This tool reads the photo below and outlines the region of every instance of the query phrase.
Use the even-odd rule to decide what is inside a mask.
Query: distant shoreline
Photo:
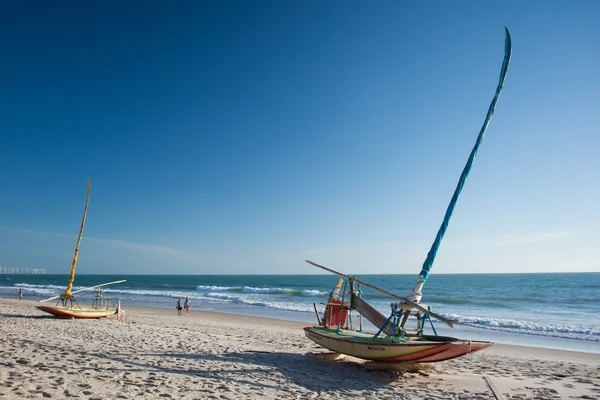
[[[439,334],[465,339],[490,341],[498,343],[587,352],[600,354],[600,328],[590,317],[600,304],[600,273],[570,274],[438,275],[431,278],[427,285],[423,302],[437,312],[461,321],[453,330],[439,323],[434,324]],[[337,277],[327,274],[301,275],[87,275],[76,275],[74,290],[80,290],[102,283],[123,279],[127,282],[104,287],[104,296],[113,300],[120,299],[124,307],[143,306],[170,309],[174,307],[178,297],[190,297],[192,308],[222,313],[263,317],[314,324],[316,320],[313,303],[321,310]],[[67,275],[23,275],[0,279],[0,298],[17,298],[19,288],[23,289],[24,299],[38,300],[57,295],[64,291]],[[364,279],[371,283],[402,295],[414,281],[414,275],[372,275]],[[364,289],[365,299],[385,315],[389,313],[390,298]],[[93,291],[85,291],[76,295],[80,304],[91,304]],[[369,331],[375,328],[364,323]]]
[[[561,351],[600,355],[600,343],[582,340],[551,337],[492,331],[485,331],[465,325],[456,325],[453,329],[442,326],[435,327],[440,335],[451,336],[462,339],[481,340],[488,340],[494,342],[496,346],[509,346],[533,348],[542,351]],[[241,305],[229,305],[217,307],[213,304],[192,304],[191,310],[195,313],[220,316],[225,318],[240,319],[254,319],[269,321],[277,325],[289,325],[300,329],[307,326],[312,326],[316,324],[316,318],[314,314],[279,310],[272,310]],[[148,315],[176,315],[175,307],[145,304],[133,304],[122,303],[123,310]],[[34,300],[25,299],[21,302],[34,306],[39,303]],[[18,298],[7,298],[8,301],[18,301]]]

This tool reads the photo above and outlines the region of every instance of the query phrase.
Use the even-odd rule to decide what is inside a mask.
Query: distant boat
[[[116,281],[97,285],[76,291],[72,291],[80,243],[83,231],[88,206],[91,184],[89,179],[84,210],[79,233],[76,245],[69,281],[66,289],[63,294],[39,301],[41,303],[58,299],[56,306],[36,306],[40,310],[51,314],[59,318],[80,318],[95,319],[102,318],[118,314],[121,310],[120,301],[113,302],[109,299],[104,298],[101,287],[114,284],[126,282],[124,280]],[[92,289],[96,290],[91,308],[84,308],[79,305],[75,298],[74,294]]]
[[[461,175],[440,227],[414,287],[406,297],[398,296],[385,290],[307,260],[311,264],[335,274],[341,277],[330,295],[322,318],[317,311],[318,326],[304,328],[306,336],[316,343],[337,353],[353,356],[362,359],[387,362],[416,362],[423,363],[444,361],[478,351],[494,344],[490,342],[466,340],[437,335],[431,318],[436,319],[451,327],[460,321],[451,320],[432,312],[427,306],[420,304],[423,286],[426,281],[457,201],[493,113],[502,88],[511,58],[511,38],[508,30],[505,26],[505,54],[497,89],[478,137]],[[376,290],[398,301],[398,303],[392,303],[390,316],[386,317],[361,298],[361,285]],[[362,317],[366,318],[378,329],[378,333],[363,333],[362,328]],[[429,322],[434,335],[424,335],[425,324]],[[406,325],[410,317],[416,320],[416,328],[408,328]],[[358,320],[353,316],[359,314]]]

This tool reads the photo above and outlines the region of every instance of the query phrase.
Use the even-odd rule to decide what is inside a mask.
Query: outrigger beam
[[[115,281],[98,285],[93,286],[78,290],[71,293],[71,295],[74,294],[84,291],[93,289],[108,285],[122,283],[127,281],[125,280],[118,280],[120,281]],[[47,299],[37,301],[41,303],[56,299],[64,295],[65,294],[61,294]]]
[[[390,292],[375,286],[369,284],[355,278],[336,271],[308,260],[304,260],[308,263],[315,266],[337,275],[342,277],[353,281],[377,291],[411,306],[411,307],[444,323],[450,327],[453,327],[454,324],[458,324],[460,322],[457,320],[451,320],[444,317],[436,313],[430,311],[424,307],[420,305],[409,300],[408,298],[396,295]]]

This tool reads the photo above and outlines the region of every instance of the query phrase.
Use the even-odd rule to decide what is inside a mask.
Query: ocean
[[[439,334],[474,340],[490,340],[498,343],[513,344],[600,353],[600,273],[544,273],[536,274],[433,274],[424,286],[422,303],[431,307],[432,311],[461,321],[453,330],[436,321],[434,325]],[[316,323],[313,302],[321,310],[338,278],[332,275],[86,275],[78,274],[73,290],[111,281],[126,279],[125,283],[108,286],[104,289],[105,297],[120,299],[125,309],[129,305],[150,306],[174,309],[178,297],[190,297],[193,309],[274,318],[311,323]],[[68,281],[68,275],[0,275],[0,298],[16,298],[21,287],[25,299],[38,300],[61,294]],[[412,275],[361,275],[356,278],[402,296],[407,294],[414,284],[417,276]],[[362,287],[363,298],[385,315],[389,315],[391,299],[368,288]],[[94,291],[86,291],[75,295],[80,304],[90,304]]]

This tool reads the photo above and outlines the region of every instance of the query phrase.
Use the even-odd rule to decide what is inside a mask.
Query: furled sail
[[[506,26],[505,28],[505,54],[501,70],[499,82],[493,99],[488,110],[486,118],[465,166],[460,177],[454,193],[448,206],[442,223],[425,261],[416,283],[413,289],[407,296],[413,302],[419,303],[422,296],[422,288],[428,276],[435,259],[438,250],[446,231],[455,206],[471,168],[475,157],[494,112],[499,97],[502,90],[504,81],[510,61],[512,48],[511,43],[511,36]]]

